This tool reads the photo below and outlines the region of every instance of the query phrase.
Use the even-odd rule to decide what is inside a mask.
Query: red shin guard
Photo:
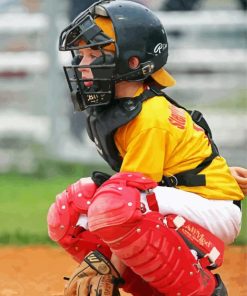
[[[163,294],[170,296],[181,295],[192,296],[208,296],[212,295],[215,287],[215,280],[213,274],[206,268],[212,263],[219,265],[221,262],[221,257],[222,246],[219,242],[215,251],[211,252],[214,248],[213,236],[208,236],[209,232],[193,223],[184,219],[187,223],[177,226],[171,218],[167,224],[167,219],[157,212],[150,212],[144,215],[140,211],[140,191],[123,183],[119,184],[109,182],[103,186],[96,193],[88,212],[89,224],[89,229],[107,243],[113,252],[128,266],[137,274],[153,287]],[[196,258],[178,231],[179,227],[186,227],[180,230],[186,238],[186,229],[192,225],[194,230],[191,232],[192,236],[194,231],[203,232],[206,238],[210,240],[209,244],[205,243],[205,248],[201,253],[211,253],[209,257],[207,256],[201,259]],[[192,241],[191,245],[194,246],[195,241],[200,242],[195,246],[195,251],[201,250],[200,239]],[[218,262],[211,262],[212,259],[218,260]]]

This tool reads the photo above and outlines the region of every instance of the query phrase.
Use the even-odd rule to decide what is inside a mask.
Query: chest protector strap
[[[210,165],[214,158],[219,155],[218,149],[212,138],[212,133],[203,115],[200,111],[194,110],[188,110],[179,104],[162,91],[154,87],[150,88],[156,95],[163,96],[171,103],[177,107],[182,109],[189,113],[193,121],[199,126],[203,129],[209,140],[211,144],[212,150],[212,154],[202,161],[196,168],[184,171],[176,174],[172,176],[164,176],[159,184],[161,186],[173,187],[180,186],[186,186],[190,187],[201,186],[206,186],[206,178],[204,174],[198,174],[209,165]]]

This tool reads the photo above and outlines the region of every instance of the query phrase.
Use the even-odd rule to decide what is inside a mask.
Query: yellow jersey
[[[192,169],[193,169],[212,153],[211,145],[203,129],[196,125],[189,114],[184,110],[173,105],[162,96],[156,96],[143,102],[141,112],[132,120],[118,129],[113,137],[118,150],[123,160],[120,171],[131,172],[140,172],[158,182],[160,182],[163,176],[169,176]],[[211,164],[199,173],[206,175],[206,185],[193,187],[181,186],[176,186],[183,190],[195,193],[208,199],[235,200],[240,200],[244,198],[243,194],[238,184],[232,175],[224,158],[219,156],[213,159]]]

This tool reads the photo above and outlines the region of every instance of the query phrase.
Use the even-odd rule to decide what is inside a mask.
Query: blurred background
[[[48,242],[46,231],[46,212],[55,195],[76,179],[88,175],[94,168],[110,171],[98,155],[94,145],[89,141],[85,131],[83,114],[73,112],[68,89],[62,66],[68,59],[67,53],[58,53],[58,39],[60,31],[80,12],[95,1],[88,0],[0,0],[0,189],[0,243],[23,243]],[[247,0],[137,0],[156,12],[167,30],[170,52],[166,69],[177,79],[177,85],[165,92],[187,108],[200,110],[205,116],[210,126],[221,153],[227,160],[230,165],[247,167],[247,19],[246,14]],[[242,232],[239,241],[247,243],[247,234]]]

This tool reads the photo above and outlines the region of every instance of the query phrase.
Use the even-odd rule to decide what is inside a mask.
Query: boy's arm
[[[247,196],[247,169],[240,167],[230,167],[230,170],[233,177],[234,177],[238,184],[245,196],[246,194]]]

